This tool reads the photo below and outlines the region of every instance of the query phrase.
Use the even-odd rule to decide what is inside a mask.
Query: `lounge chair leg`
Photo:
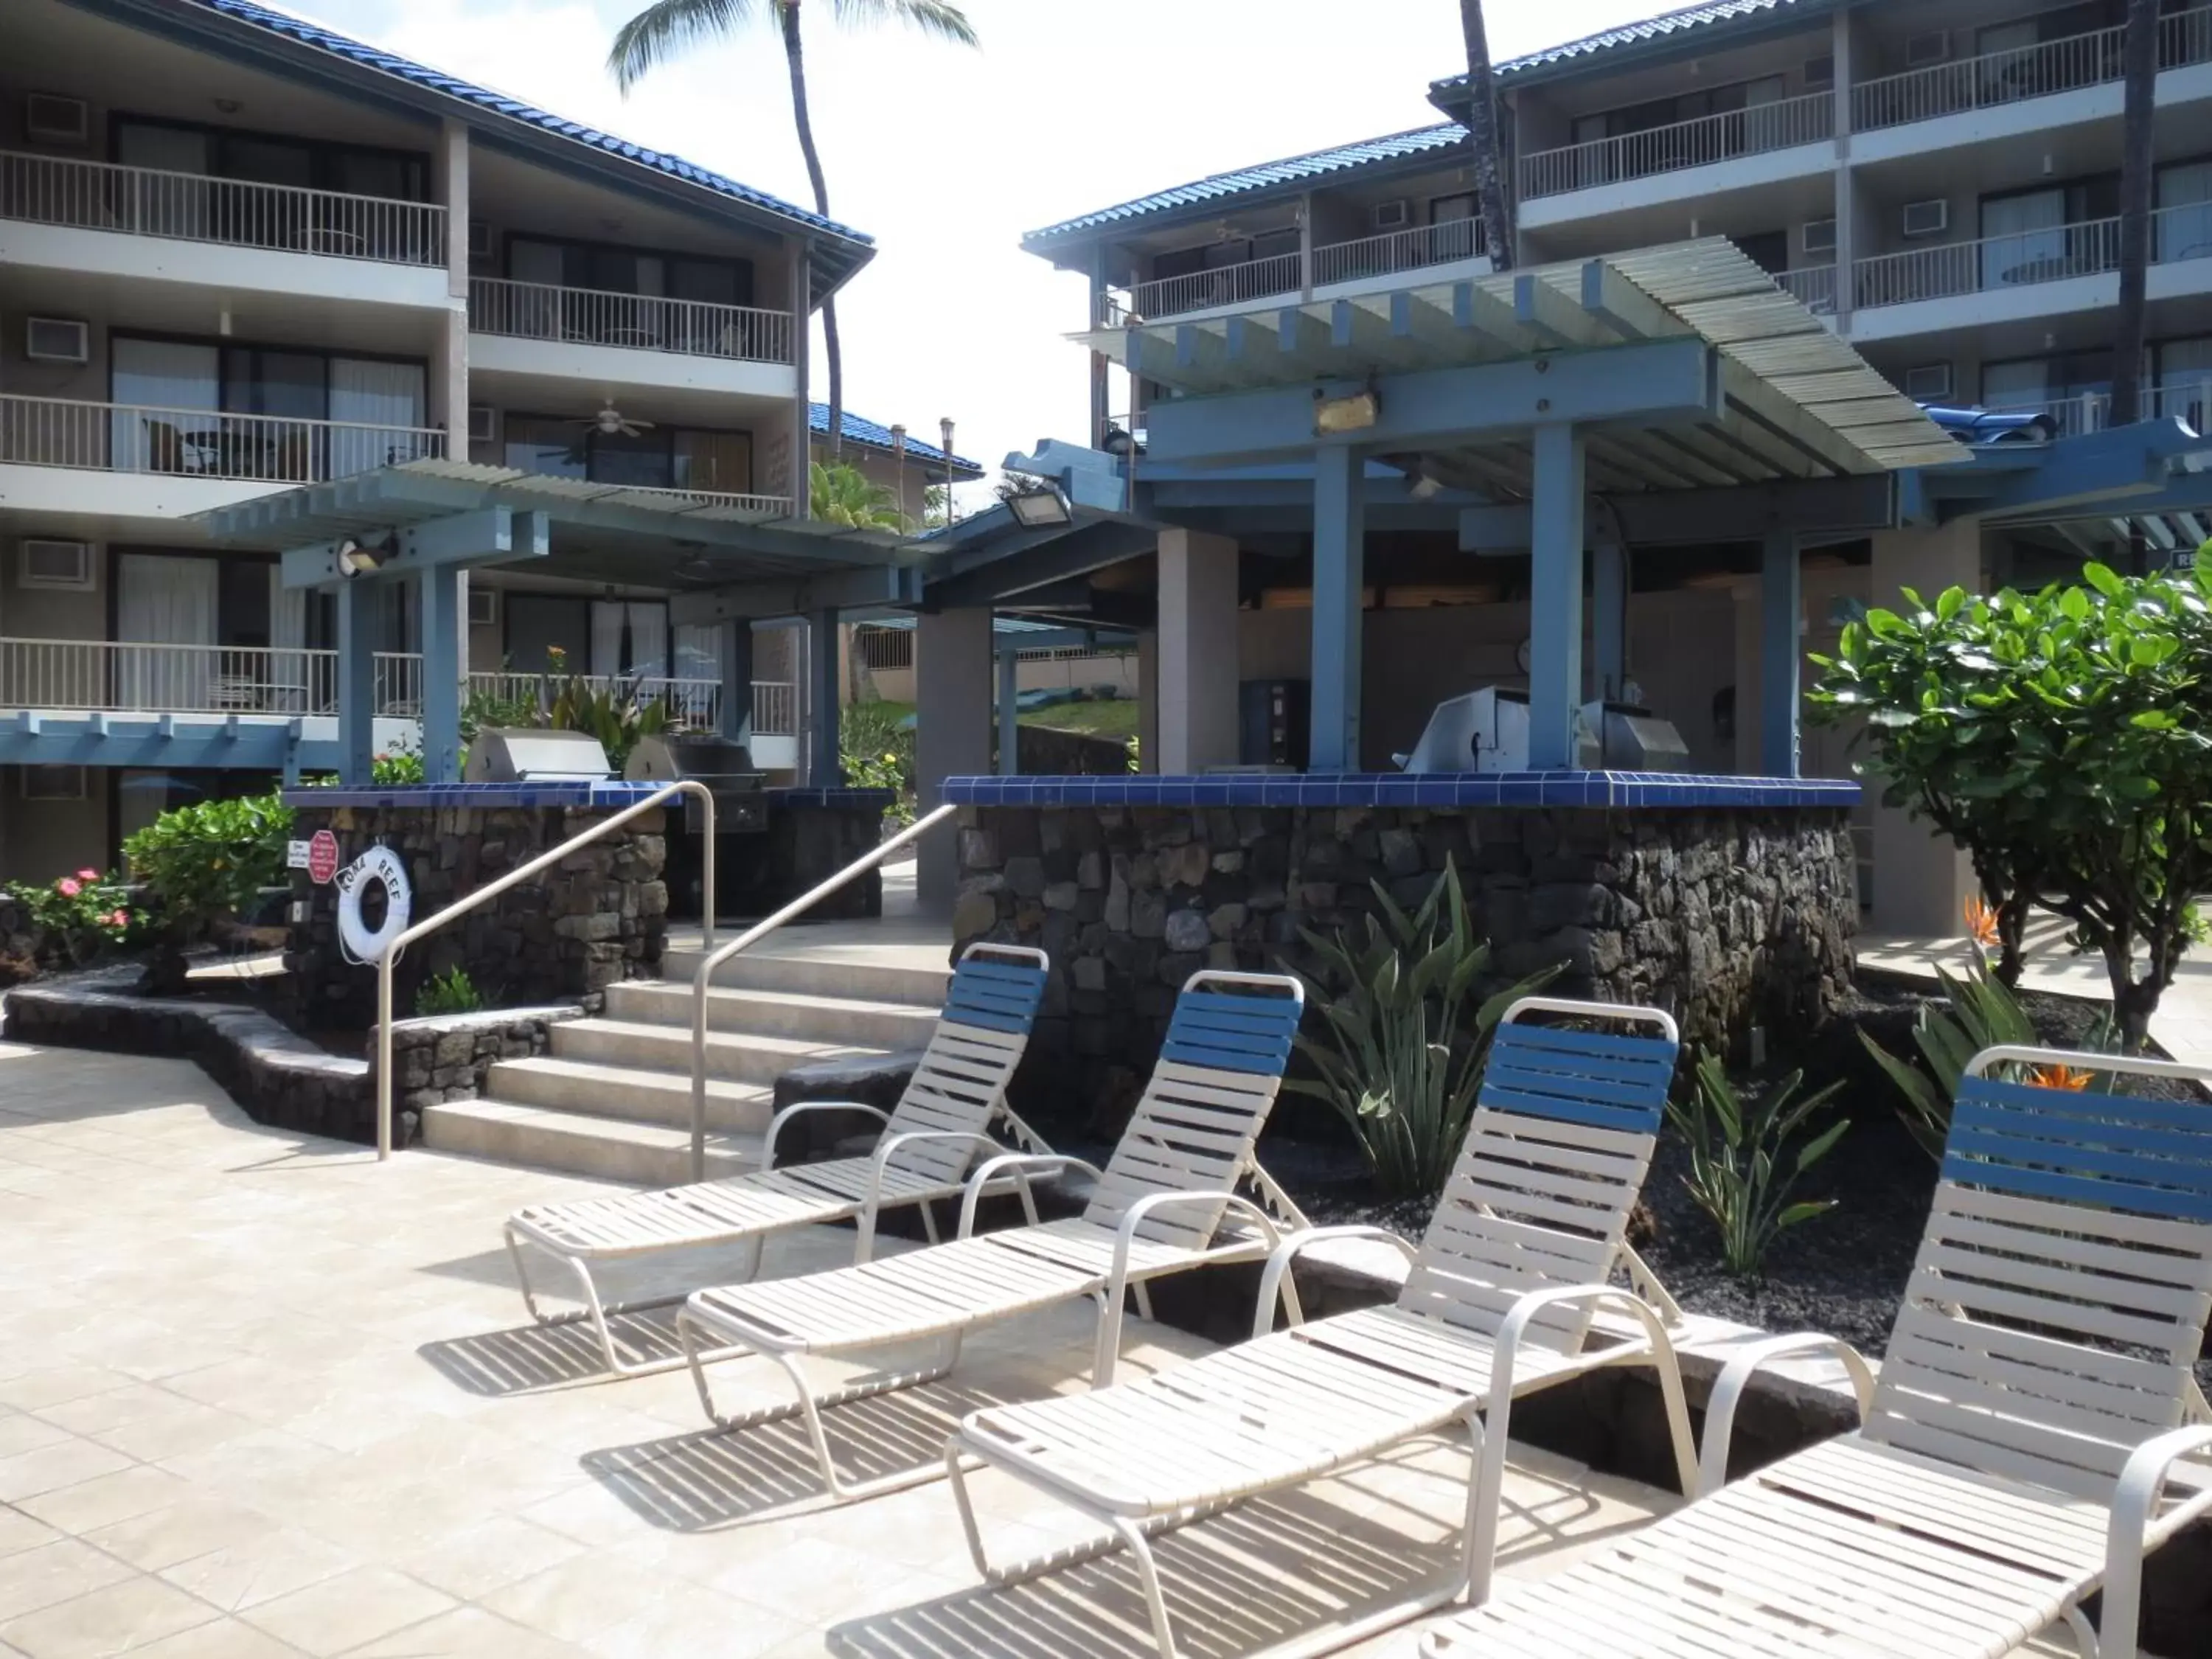
[[[1659,1379],[1683,1496],[1692,1500],[1698,1495],[1697,1449],[1689,1419],[1678,1356],[1664,1329],[1655,1330],[1654,1363]]]
[[[1470,1496],[1467,1557],[1464,1563],[1465,1597],[1471,1605],[1480,1605],[1488,1598],[1497,1550],[1505,1459],[1509,1441],[1510,1393],[1494,1401],[1487,1414],[1469,1413],[1468,1421],[1475,1454],[1474,1481]]]
[[[2078,1605],[2068,1607],[2063,1615],[2072,1634],[2075,1649],[2081,1659],[2099,1659],[2102,1650],[2100,1637]]]
[[[941,1243],[939,1227],[932,1204],[925,1199],[917,1205],[927,1243],[933,1246]]]
[[[1091,1375],[1091,1388],[1097,1390],[1112,1385],[1116,1370],[1123,1317],[1122,1299],[1109,1290],[1100,1293]]]
[[[1154,1316],[1147,1284],[1141,1281],[1133,1285],[1130,1288],[1139,1317],[1148,1322],[1153,1322]]]
[[[1141,1528],[1121,1516],[1111,1517],[1111,1525],[1131,1553],[1136,1563],[1147,1605],[1160,1659],[1176,1659],[1177,1653],[1152,1553]]]

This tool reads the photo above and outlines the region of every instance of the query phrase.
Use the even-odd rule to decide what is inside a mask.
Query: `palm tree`
[[[780,27],[788,68],[795,127],[811,183],[817,214],[830,216],[826,183],[811,122],[803,56],[800,0],[654,0],[618,30],[608,61],[625,95],[653,66],[673,58],[697,42],[733,35],[744,24],[772,21]],[[896,21],[941,39],[975,47],[978,38],[962,9],[950,0],[824,0],[835,22],[853,27]],[[833,459],[842,453],[842,354],[833,297],[822,305],[829,382],[829,447]],[[803,319],[805,296],[793,295],[794,312]]]
[[[2141,418],[2140,376],[2145,351],[2147,266],[2149,262],[2153,195],[2153,118],[2160,30],[2159,0],[2128,0],[2122,51],[2124,90],[2118,260],[2119,277],[2109,419],[2112,425],[2130,424]]]
[[[1493,78],[1480,0],[1461,0],[1460,7],[1468,64],[1468,105],[1463,119],[1467,127],[1486,246],[1495,270],[1509,270],[1514,263],[1513,228],[1506,199]]]
[[[903,533],[909,527],[892,490],[867,478],[857,467],[847,463],[812,463],[809,468],[811,516],[825,522],[850,527],[886,529]]]

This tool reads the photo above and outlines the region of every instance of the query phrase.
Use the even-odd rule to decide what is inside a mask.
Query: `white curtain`
[[[2212,163],[2196,161],[2162,168],[2157,174],[2154,259],[2161,263],[2212,256]]]
[[[646,680],[667,677],[668,618],[666,604],[659,602],[634,602],[627,607],[629,637],[629,672]]]
[[[1981,209],[1983,287],[1990,289],[2014,283],[2041,281],[2063,273],[2066,252],[2066,191],[2053,190],[1983,202]]]
[[[320,703],[335,690],[334,678],[329,686],[319,685],[313,669],[315,660],[306,654],[308,589],[283,586],[281,564],[271,563],[269,573],[271,654],[269,678],[271,705],[281,713],[302,714],[323,712]]]
[[[623,647],[627,608],[621,601],[594,601],[591,604],[589,673],[595,678],[620,676],[623,667]]]
[[[674,677],[684,681],[705,681],[708,684],[678,688],[678,696],[687,716],[694,724],[702,723],[713,708],[724,673],[718,624],[681,624],[674,629]]]
[[[177,711],[205,711],[211,707],[216,653],[212,650],[129,649],[129,645],[213,647],[218,639],[219,566],[214,559],[125,554],[118,558],[117,639],[126,646],[118,652],[118,693],[125,708]]]
[[[425,376],[421,364],[333,357],[329,364],[329,418],[334,422],[353,423],[373,430],[333,429],[329,435],[328,477],[342,477],[418,458],[417,442],[408,433],[425,424]]]
[[[151,409],[150,414],[119,411],[112,416],[111,465],[118,471],[176,472],[219,471],[222,456],[219,359],[217,348],[176,342],[120,337],[111,342],[112,398],[116,404]]]

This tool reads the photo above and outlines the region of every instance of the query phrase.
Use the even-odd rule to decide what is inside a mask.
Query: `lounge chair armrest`
[[[1127,1285],[1129,1256],[1140,1224],[1154,1212],[1164,1208],[1200,1203],[1220,1206],[1246,1213],[1258,1224],[1267,1241],[1271,1255],[1283,1242],[1278,1222],[1259,1205],[1232,1192],[1202,1191],[1153,1193],[1136,1200],[1124,1212],[1117,1229],[1108,1291],[1110,1305],[1116,1305]]]
[[[888,1126],[890,1115],[880,1109],[860,1103],[834,1100],[808,1100],[796,1103],[781,1109],[773,1115],[765,1133],[763,1148],[763,1169],[775,1168],[776,1146],[781,1128],[790,1120],[810,1111],[835,1110],[860,1112],[874,1117],[881,1124]]]
[[[1306,1228],[1283,1239],[1273,1249],[1263,1268],[1256,1304],[1253,1334],[1255,1340],[1272,1332],[1277,1302],[1286,1282],[1291,1283],[1286,1310],[1291,1325],[1301,1323],[1304,1317],[1290,1274],[1297,1255],[1310,1245],[1333,1240],[1358,1238],[1385,1243],[1395,1247],[1410,1264],[1418,1258],[1418,1249],[1412,1243],[1385,1228],[1364,1224],[1342,1224]]]
[[[990,1182],[1009,1173],[1025,1184],[1031,1176],[1060,1175],[1073,1168],[1088,1172],[1096,1179],[1101,1173],[1096,1165],[1077,1156],[1051,1153],[1005,1152],[987,1160],[969,1175],[963,1196],[957,1237],[965,1238],[972,1235],[974,1220],[980,1201]]]
[[[1557,1286],[1519,1296],[1510,1308],[1494,1340],[1491,1376],[1491,1399],[1510,1398],[1518,1347],[1528,1325],[1540,1314],[1551,1308],[1575,1303],[1612,1303],[1626,1310],[1644,1326],[1657,1361],[1673,1369],[1677,1364],[1664,1320],[1646,1301],[1627,1289],[1607,1285]],[[1680,1473],[1686,1486],[1695,1471],[1686,1467]]]
[[[1871,1407],[1875,1378],[1869,1363],[1847,1341],[1823,1333],[1800,1333],[1769,1338],[1744,1346],[1730,1358],[1717,1377],[1706,1406],[1697,1497],[1709,1496],[1724,1485],[1734,1420],[1742,1393],[1755,1374],[1770,1362],[1784,1358],[1825,1352],[1842,1360],[1850,1376],[1863,1424]]]
[[[2212,1447],[2212,1425],[2201,1424],[2168,1431],[2138,1446],[2124,1465],[2110,1510],[2103,1601],[2098,1632],[2100,1659],[2136,1659],[2143,1560],[2151,1530],[2151,1519],[2173,1463],[2193,1452]],[[2160,1525],[2161,1536],[2180,1524],[2189,1513],[2212,1507],[2212,1492],[2203,1492]]]
[[[891,1156],[902,1147],[917,1143],[937,1141],[960,1141],[972,1143],[986,1149],[994,1149],[1001,1144],[981,1132],[954,1130],[919,1130],[887,1135],[880,1139],[872,1156],[867,1202],[872,1206],[880,1200],[883,1178]]]

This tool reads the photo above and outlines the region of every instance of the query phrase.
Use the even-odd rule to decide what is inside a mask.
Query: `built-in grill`
[[[1413,751],[1394,757],[1403,770],[1414,773],[1522,771],[1528,766],[1528,702],[1527,691],[1514,688],[1489,688],[1439,702]],[[1681,772],[1691,769],[1686,746],[1673,724],[1634,704],[1592,701],[1576,711],[1576,764],[1582,769]]]
[[[605,781],[611,776],[612,767],[599,739],[585,732],[545,729],[486,727],[480,730],[469,745],[464,778],[468,782],[507,783]]]
[[[641,738],[632,750],[623,772],[626,781],[659,782],[690,780],[702,783],[713,794],[717,831],[721,835],[763,831],[768,826],[765,774],[755,768],[748,746],[729,738],[694,733],[669,733]],[[692,835],[704,830],[704,807],[696,796],[686,795],[684,828]]]

